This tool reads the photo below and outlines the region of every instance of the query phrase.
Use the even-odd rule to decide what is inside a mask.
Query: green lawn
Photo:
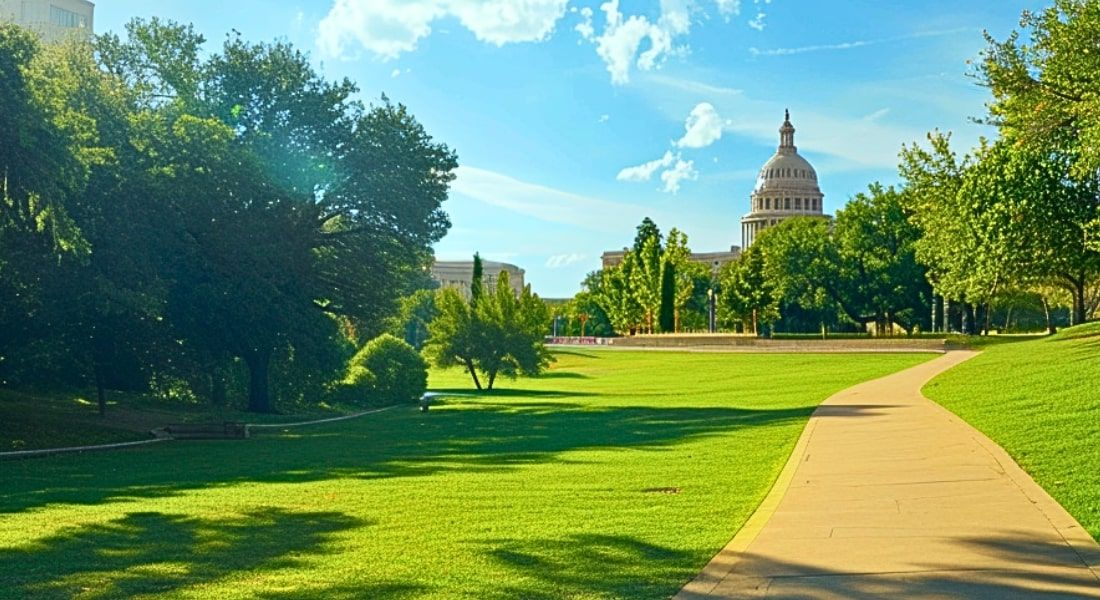
[[[1100,382],[1100,322],[1064,330],[1055,336],[1035,341],[989,346],[982,354],[936,378],[924,388],[925,395],[947,407],[998,443],[1095,537],[1100,541],[1100,395],[1096,387]]]
[[[560,353],[555,368],[544,377],[511,382],[490,397],[454,397],[422,414],[410,406],[356,420],[239,441],[179,442],[130,451],[0,462],[0,598],[110,598],[122,596],[226,598],[663,598],[690,579],[728,540],[766,494],[815,405],[836,390],[928,360],[929,355],[791,355],[588,351]],[[461,372],[433,373],[433,388],[467,390],[469,383]]]

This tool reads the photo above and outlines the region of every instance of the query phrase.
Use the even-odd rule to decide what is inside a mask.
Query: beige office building
[[[0,22],[14,23],[36,32],[48,43],[54,43],[73,38],[80,39],[88,39],[93,35],[94,4],[86,0],[0,0]]]
[[[458,290],[468,299],[473,276],[473,261],[436,261],[431,268],[431,277],[442,287],[450,287]],[[495,290],[501,271],[507,271],[510,285],[518,296],[525,287],[525,271],[512,264],[483,260],[483,281],[488,291]]]

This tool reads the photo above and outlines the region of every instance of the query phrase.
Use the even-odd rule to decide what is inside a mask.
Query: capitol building
[[[750,200],[750,212],[741,219],[743,245],[747,249],[763,230],[793,216],[812,216],[825,217],[823,210],[823,195],[819,186],[816,172],[807,160],[798,154],[794,141],[795,131],[788,111],[780,130],[780,142],[777,152],[762,167]]]
[[[816,171],[808,161],[798,154],[794,141],[795,130],[788,111],[779,130],[779,145],[775,154],[763,165],[750,198],[749,212],[741,219],[743,247],[749,248],[762,231],[777,224],[790,217],[803,216],[831,218],[823,213],[823,202],[824,196],[819,187]],[[689,257],[691,261],[707,265],[716,275],[721,266],[740,257],[742,247],[732,246],[729,251],[694,253]],[[619,251],[603,252],[601,265],[606,269],[617,265],[622,262],[626,249]]]

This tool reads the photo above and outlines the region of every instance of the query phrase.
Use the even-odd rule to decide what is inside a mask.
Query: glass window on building
[[[82,15],[56,6],[50,5],[50,22],[54,25],[67,28],[86,28],[86,18]]]

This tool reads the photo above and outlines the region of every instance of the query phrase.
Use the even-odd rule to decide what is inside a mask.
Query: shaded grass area
[[[215,407],[205,403],[163,399],[146,395],[111,392],[106,417],[100,417],[93,393],[53,391],[34,393],[0,388],[0,452],[101,444],[149,439],[151,429],[174,423],[239,421],[244,422],[288,422],[306,419],[336,416],[361,409],[346,407],[313,406],[290,415],[258,415],[227,407]]]
[[[1025,343],[990,346],[980,355],[937,377],[924,388],[925,395],[948,408],[1002,446],[1031,476],[1071,513],[1096,539],[1100,540],[1100,397],[1095,389],[1100,376],[1100,322],[1063,330],[1055,336]]]
[[[928,360],[928,355],[784,355],[590,352],[559,352],[557,365],[544,377],[520,380],[490,395],[447,398],[425,414],[408,407],[336,424],[286,431],[243,441],[183,442],[137,450],[0,463],[0,597],[417,598],[660,598],[669,596],[697,572],[751,514],[776,477],[814,406],[836,390]],[[470,393],[465,373],[433,372],[432,388]]]

